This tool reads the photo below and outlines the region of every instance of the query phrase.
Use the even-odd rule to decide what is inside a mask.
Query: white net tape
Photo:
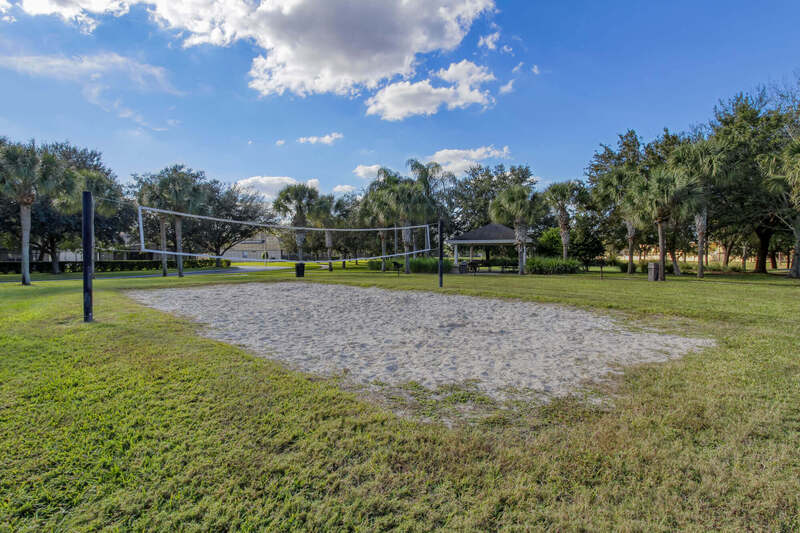
[[[373,228],[311,227],[261,223],[256,221],[247,221],[192,214],[143,206],[138,206],[138,212],[140,251],[174,257],[188,257],[202,259],[225,259],[243,262],[325,263],[342,260],[353,261],[383,260],[427,253],[433,250],[431,246],[430,224]],[[245,234],[254,234],[260,232],[277,237],[283,237],[283,242],[289,242],[288,249],[295,240],[306,241],[305,235],[309,232],[322,232],[325,236],[325,248],[340,252],[336,258],[328,254],[323,258],[318,258],[319,254],[311,253],[301,259],[279,250],[280,257],[271,257],[266,247],[258,257],[241,257],[229,253],[235,246],[247,241],[247,237],[225,242],[226,252],[220,253],[208,250],[197,250],[198,246],[203,247],[203,240],[198,244],[193,233],[202,233],[212,225],[219,234],[226,225],[251,228]],[[162,247],[162,240],[157,223],[159,219],[172,220],[181,218],[183,229],[182,241],[184,249],[180,252],[170,249],[170,245]],[[348,246],[344,247],[345,236],[350,236]],[[174,247],[176,240],[174,233],[170,237]],[[382,253],[381,240],[384,248],[388,252]],[[409,251],[398,249],[407,246]],[[304,236],[298,239],[297,235]]]

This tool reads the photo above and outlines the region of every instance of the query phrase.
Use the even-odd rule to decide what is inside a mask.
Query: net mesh
[[[324,262],[344,260],[385,260],[427,254],[432,250],[430,225],[426,224],[381,228],[371,228],[294,226],[228,219],[139,206],[138,211],[139,244],[141,252],[174,256],[208,259],[225,259],[238,262]]]

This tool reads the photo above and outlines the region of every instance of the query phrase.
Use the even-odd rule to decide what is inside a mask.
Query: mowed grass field
[[[221,531],[232,530],[400,531],[581,530],[651,531],[748,530],[796,531],[800,526],[800,284],[775,276],[709,276],[704,282],[685,277],[657,285],[619,274],[559,276],[445,276],[445,292],[555,302],[612,312],[644,324],[715,337],[717,347],[669,363],[628,369],[613,389],[612,402],[598,406],[567,398],[532,407],[515,421],[499,416],[452,428],[400,418],[339,389],[334,381],[298,374],[232,346],[199,337],[194,324],[135,304],[121,290],[294,279],[290,271],[152,279],[96,280],[96,323],[82,324],[80,282],[49,282],[27,287],[0,284],[0,531],[71,530]],[[413,290],[436,290],[436,276],[382,274],[351,269],[309,272],[306,280]]]

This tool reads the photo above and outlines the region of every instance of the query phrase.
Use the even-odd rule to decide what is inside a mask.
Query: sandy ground
[[[243,346],[260,355],[276,359],[297,370],[326,375],[346,373],[355,382],[365,384],[380,382],[398,386],[413,381],[429,388],[475,380],[477,388],[496,399],[503,399],[509,390],[518,389],[549,395],[570,394],[589,381],[598,381],[626,365],[666,361],[713,344],[711,340],[628,330],[608,317],[564,306],[423,292],[397,291],[347,286],[289,282],[279,283],[227,285],[128,292],[131,297],[146,305],[204,323],[203,333],[209,337]]]

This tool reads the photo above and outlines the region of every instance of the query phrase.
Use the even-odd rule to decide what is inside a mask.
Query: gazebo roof
[[[450,244],[486,245],[491,244],[515,244],[516,242],[514,229],[501,224],[491,223],[484,226],[455,237],[447,241]],[[533,242],[528,236],[527,242]]]

